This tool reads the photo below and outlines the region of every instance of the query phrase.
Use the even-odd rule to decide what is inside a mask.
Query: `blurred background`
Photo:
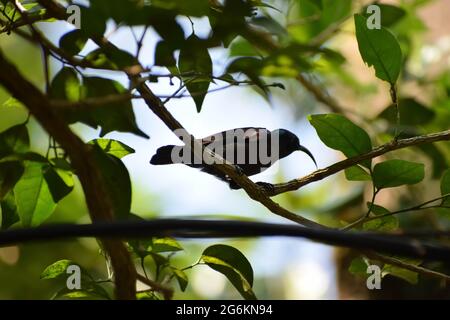
[[[286,222],[246,196],[244,191],[232,191],[222,182],[208,175],[182,165],[152,167],[148,162],[157,148],[166,144],[179,144],[178,140],[140,99],[133,102],[139,128],[151,137],[149,141],[126,133],[108,133],[105,138],[117,139],[137,150],[123,159],[131,177],[133,191],[132,212],[144,218],[173,217],[223,218],[279,222]],[[276,238],[252,239],[181,240],[185,250],[174,257],[175,264],[181,268],[196,262],[204,248],[215,243],[230,244],[240,249],[252,264],[255,275],[254,293],[261,299],[361,299],[375,296],[365,288],[365,278],[348,274],[347,269],[354,253],[300,239]],[[197,138],[232,128],[252,126],[271,129],[286,128],[298,135],[302,144],[314,154],[320,169],[342,159],[342,155],[324,146],[306,119],[307,114],[329,112],[296,82],[280,78],[287,90],[275,89],[270,103],[250,88],[234,88],[207,94],[201,114],[196,112],[194,102],[189,98],[170,100],[168,110]],[[398,36],[405,30],[414,29],[409,40],[407,72],[410,78],[402,82],[400,92],[416,97],[431,107],[445,108],[439,126],[449,127],[450,99],[430,89],[429,84],[450,80],[450,0],[422,1],[396,29]],[[106,266],[95,239],[79,239],[47,243],[28,244],[0,249],[0,299],[49,299],[57,288],[57,284],[39,279],[40,274],[46,266],[59,259],[72,259],[101,278],[106,278]],[[359,54],[354,34],[353,19],[347,19],[341,32],[327,43],[331,48],[338,48],[348,61],[339,71],[325,65],[322,73],[307,76],[348,110],[348,116],[371,132],[369,121],[377,116],[389,103],[388,88],[374,77],[374,71],[365,66]],[[345,181],[344,173],[340,173],[323,181],[312,184],[298,191],[276,196],[275,200],[287,208],[324,224],[337,225],[340,220],[351,220],[362,212],[361,200],[368,196],[364,184]],[[185,293],[176,290],[175,299],[240,299],[240,295],[222,275],[204,265],[186,271],[190,281]],[[0,38],[0,49],[37,87],[44,87],[40,51],[13,34],[9,36],[2,34]],[[315,166],[305,154],[295,153],[281,161],[279,165],[251,179],[255,181],[280,182],[305,175],[315,170]],[[383,281],[387,289],[377,294],[382,297],[443,297],[445,289],[438,283],[424,281],[415,286],[401,279],[386,277]],[[81,188],[78,182],[73,192],[61,202],[47,223],[67,222],[88,223],[89,219]],[[134,53],[135,43],[129,28],[118,28],[111,22],[106,33],[113,43]],[[0,132],[25,120],[27,112],[19,107],[0,107]],[[33,150],[45,154],[49,138],[32,118],[29,124]],[[152,66],[155,43],[160,39],[155,32],[147,32],[140,58],[144,65]],[[70,27],[65,23],[39,23],[40,28],[55,44]],[[231,58],[226,49],[213,49],[214,73],[220,75]],[[387,206],[397,205],[406,190],[391,190],[380,193],[379,201]],[[177,87],[167,79],[151,84],[152,90],[161,95],[171,95]],[[71,127],[86,141],[97,138],[100,132],[79,123]],[[194,21],[197,36],[206,36],[209,31],[208,19],[198,19]],[[126,78],[110,73],[94,71],[90,73],[116,79],[127,86]],[[439,192],[432,186],[428,191],[423,184],[408,191],[414,194]],[[10,97],[0,86],[0,106]],[[191,26],[188,20],[179,19],[189,36]],[[54,75],[61,67],[61,63],[53,61],[51,71]],[[415,1],[381,1],[385,3],[407,4]],[[88,43],[82,56],[96,47]],[[402,155],[414,158],[418,155],[406,150]],[[376,145],[384,142],[381,136],[372,143]],[[283,8],[284,2],[274,1],[274,5]],[[146,260],[151,269],[153,262]]]

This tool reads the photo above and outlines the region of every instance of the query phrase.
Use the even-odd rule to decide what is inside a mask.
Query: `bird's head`
[[[280,144],[279,146],[279,150],[281,157],[287,156],[288,155],[295,151],[301,151],[305,153],[312,159],[315,164],[317,169],[317,164],[315,159],[311,152],[305,147],[301,145],[298,137],[293,133],[285,129],[279,129],[272,132],[277,133],[279,137]]]

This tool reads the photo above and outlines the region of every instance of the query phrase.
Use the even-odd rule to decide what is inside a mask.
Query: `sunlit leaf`
[[[363,60],[367,63],[369,67],[374,66],[376,76],[380,79],[389,82],[392,86],[396,82],[402,67],[402,54],[400,46],[396,38],[390,31],[383,27],[380,29],[369,29],[367,26],[367,19],[359,14],[355,14],[354,16],[356,32],[356,36],[358,43],[359,50]]]
[[[233,285],[245,299],[256,299],[256,298],[252,290],[253,282],[253,270],[249,262],[240,251],[228,245],[219,244],[208,247],[202,254],[201,260],[213,269],[225,275]]]
[[[371,141],[369,135],[361,128],[343,116],[336,114],[324,114],[320,115],[312,115],[308,116],[308,119],[311,124],[316,130],[321,140],[330,148],[343,152],[345,156],[352,157],[371,151],[372,147]],[[371,160],[366,160],[360,163],[369,169],[371,165]]]
[[[38,226],[48,218],[53,212],[56,206],[56,203],[53,198],[48,184],[44,176],[44,170],[47,165],[42,163],[26,161],[24,174],[14,187],[14,191],[18,212],[22,225],[26,227],[31,226]]]

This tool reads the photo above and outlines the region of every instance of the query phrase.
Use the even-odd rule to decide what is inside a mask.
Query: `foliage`
[[[142,219],[132,213],[132,181],[124,161],[136,151],[118,139],[104,138],[111,132],[129,133],[148,140],[151,128],[139,128],[132,102],[140,84],[146,83],[149,87],[168,78],[177,87],[169,97],[161,97],[161,107],[167,105],[170,100],[187,96],[193,99],[185,104],[195,106],[196,112],[202,112],[212,92],[235,86],[249,86],[271,103],[275,94],[282,95],[290,85],[303,86],[334,112],[308,115],[308,120],[325,146],[340,152],[347,158],[356,157],[369,152],[380,143],[449,129],[450,79],[446,70],[433,81],[413,74],[408,65],[414,51],[415,32],[420,26],[417,11],[421,1],[401,2],[401,5],[381,4],[381,28],[369,29],[368,22],[371,17],[359,2],[347,0],[294,0],[288,13],[282,1],[227,0],[223,1],[198,0],[194,1],[165,0],[141,1],[126,0],[120,1],[90,0],[88,6],[81,6],[81,29],[72,29],[63,35],[55,45],[46,45],[42,31],[33,35],[44,48],[44,57],[59,66],[58,70],[46,86],[45,96],[51,100],[55,115],[63,119],[63,125],[82,123],[99,130],[99,137],[86,143],[84,147],[92,157],[113,207],[115,218],[121,220]],[[50,136],[47,154],[36,152],[30,145],[30,115],[25,122],[16,123],[0,133],[0,185],[1,229],[8,229],[18,224],[24,227],[43,225],[52,216],[58,204],[72,193],[78,173],[67,153]],[[361,218],[354,224],[347,220],[344,227],[381,232],[401,231],[410,225],[397,217],[409,206],[399,203],[400,208],[388,209],[377,203],[380,192],[391,192],[390,188],[402,187],[410,192],[409,204],[417,202],[410,188],[414,185],[429,189],[427,185],[436,184],[429,176],[439,180],[441,193],[436,206],[418,205],[419,209],[438,209],[438,224],[449,227],[450,173],[448,169],[449,145],[423,145],[407,148],[420,156],[398,151],[394,156],[383,152],[383,159],[368,158],[343,169],[349,184],[356,183],[372,188],[372,197],[365,208],[363,199],[360,204]],[[128,247],[136,263],[140,262],[145,276],[163,285],[176,281],[182,293],[189,285],[189,270],[203,264],[224,275],[244,299],[257,299],[253,288],[254,276],[251,264],[240,250],[222,243],[205,248],[195,264],[182,267],[173,258],[187,253],[183,244],[170,237],[153,237],[145,240],[127,240]],[[373,83],[386,82],[390,90],[382,89],[388,103],[373,119],[356,116],[330,102],[327,91],[309,81],[307,75],[317,75],[326,83],[342,83],[357,93],[362,86],[346,68],[347,60],[343,51],[333,41],[344,28],[349,26],[367,72],[374,68]],[[22,1],[27,12],[21,14],[11,1],[0,1],[0,39],[15,33],[15,23],[44,20],[45,14],[54,15],[42,2]],[[83,290],[71,291],[62,287],[53,298],[110,299],[111,295],[103,282],[83,270]],[[122,29],[131,28],[136,38],[136,50],[118,46],[105,39],[107,24]],[[411,96],[401,86],[408,80],[422,86],[423,81],[430,81],[436,92],[430,100]],[[63,276],[72,261],[61,260],[45,268],[40,278],[52,281]],[[383,276],[389,274],[414,284],[418,282],[417,273],[386,263],[383,267]],[[160,37],[149,52],[142,52],[143,40],[148,28]],[[370,261],[359,257],[350,264],[349,272],[362,275]],[[0,114],[11,108],[23,108],[21,102],[11,96],[0,106]],[[164,297],[159,291],[138,292],[139,299],[159,299]],[[221,67],[213,54],[218,49],[226,53],[226,64]],[[154,53],[153,66],[141,65],[141,56]],[[209,21],[207,37],[198,29],[202,18]],[[124,85],[111,75],[119,73],[128,77],[128,85]],[[334,227],[344,222],[331,216]],[[363,98],[365,104],[372,104],[368,93]],[[401,259],[416,266],[423,262]],[[150,259],[154,270],[145,264]],[[98,47],[87,46],[91,42]]]

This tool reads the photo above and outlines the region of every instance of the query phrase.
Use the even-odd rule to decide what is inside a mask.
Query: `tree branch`
[[[444,280],[448,283],[450,283],[450,276],[439,272],[405,262],[399,259],[380,254],[372,251],[366,251],[362,253],[369,258],[374,260],[378,260],[382,262],[400,267],[404,269],[412,271],[428,277],[435,278],[440,280]]]
[[[445,131],[423,135],[405,139],[394,140],[388,143],[378,147],[367,153],[363,154],[343,160],[323,169],[320,169],[304,177],[292,180],[288,182],[274,185],[274,189],[268,193],[271,197],[285,192],[298,190],[300,188],[313,182],[321,180],[357,164],[365,160],[371,159],[392,151],[413,146],[440,141],[446,141],[450,140],[450,130]]]

